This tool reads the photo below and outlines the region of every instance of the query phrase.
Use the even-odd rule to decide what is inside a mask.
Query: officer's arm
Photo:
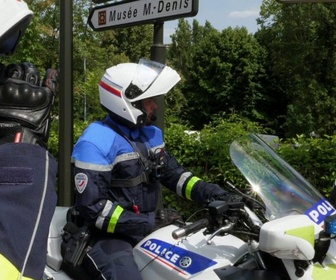
[[[119,233],[134,236],[142,236],[150,232],[154,225],[155,216],[151,217],[150,214],[138,213],[125,209],[117,202],[113,202],[108,199],[109,180],[111,172],[107,171],[96,171],[75,167],[75,178],[77,195],[76,196],[76,206],[87,223],[94,226],[103,232],[112,233]]]
[[[166,167],[164,175],[161,181],[162,184],[171,190],[175,192],[180,196],[187,199],[200,202],[204,202],[211,199],[220,197],[223,199],[227,194],[221,187],[216,184],[206,182],[194,175],[179,164],[175,158],[168,152],[166,150],[165,155],[165,159]]]

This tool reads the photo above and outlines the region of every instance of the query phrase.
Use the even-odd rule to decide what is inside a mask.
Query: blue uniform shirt
[[[179,195],[190,200],[203,201],[212,197],[226,194],[218,185],[206,183],[178,164],[175,158],[164,149],[163,135],[160,129],[154,126],[146,126],[142,128],[130,129],[118,124],[109,117],[103,122],[99,121],[91,124],[84,132],[75,145],[72,157],[75,168],[75,181],[77,193],[76,200],[76,205],[82,216],[84,216],[88,224],[94,225],[102,231],[112,233],[120,233],[139,241],[153,229],[155,218],[155,210],[158,202],[159,188],[160,183]],[[132,186],[125,186],[123,180],[133,180],[143,174],[148,167],[144,162],[143,158],[154,165],[164,162],[163,173],[159,180],[147,181],[143,180]],[[118,126],[118,132],[113,129]],[[120,135],[120,129],[124,135]],[[107,123],[112,123],[112,126]]]

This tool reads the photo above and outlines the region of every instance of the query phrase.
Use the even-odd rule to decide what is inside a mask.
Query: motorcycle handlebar
[[[210,222],[208,218],[204,218],[202,219],[197,221],[189,225],[187,225],[175,230],[172,232],[172,236],[174,239],[178,239],[186,236],[192,233],[194,233],[208,226]]]

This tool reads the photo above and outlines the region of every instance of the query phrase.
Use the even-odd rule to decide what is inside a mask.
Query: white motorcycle
[[[134,257],[144,280],[177,280],[181,279],[205,280],[270,279],[309,280],[335,279],[336,273],[336,210],[321,194],[287,163],[278,156],[259,136],[253,134],[235,141],[230,146],[231,159],[250,184],[249,196],[240,191],[229,181],[225,182],[226,187],[236,194],[229,203],[222,201],[212,201],[204,209],[203,217],[192,223],[173,223],[155,231],[135,246]],[[72,279],[86,279],[80,266],[69,266],[63,261],[64,252],[60,253],[64,235],[63,228],[67,221],[68,207],[57,207],[51,224],[48,245],[47,265],[45,271],[45,279],[65,280]],[[81,235],[85,239],[85,231]]]

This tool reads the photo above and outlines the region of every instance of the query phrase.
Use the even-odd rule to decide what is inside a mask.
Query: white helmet
[[[34,13],[30,10],[25,2],[21,0],[0,0],[0,54],[12,54],[15,50],[22,36],[30,22],[33,14]]]
[[[145,125],[147,116],[147,114],[143,109],[141,102],[144,99],[166,94],[180,79],[180,77],[176,71],[171,68],[160,63],[144,59],[140,59],[139,63],[122,63],[107,69],[99,84],[100,102],[110,113],[123,121],[128,125],[137,127]]]

